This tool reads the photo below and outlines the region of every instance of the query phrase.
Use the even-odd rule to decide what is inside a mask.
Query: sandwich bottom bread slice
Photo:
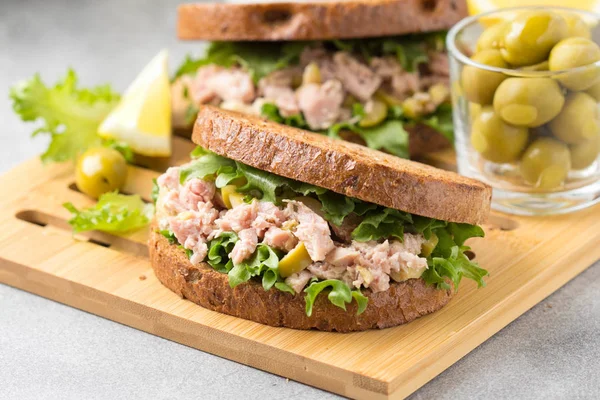
[[[449,301],[464,276],[482,286],[487,272],[468,258],[467,238],[484,236],[479,225],[487,217],[491,192],[489,187],[476,181],[349,143],[212,107],[201,109],[192,138],[199,146],[192,154],[194,160],[181,166],[170,168],[156,180],[156,212],[149,243],[151,262],[158,279],[172,291],[206,308],[273,326],[345,332],[399,325],[440,309]]]

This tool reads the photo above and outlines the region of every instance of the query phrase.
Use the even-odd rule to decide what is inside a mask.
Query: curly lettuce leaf
[[[398,61],[404,70],[408,72],[413,72],[418,70],[420,64],[426,64],[429,62],[429,58],[427,54],[427,46],[420,40],[408,39],[404,41],[388,40],[383,41],[383,50],[384,54],[388,54],[395,55]]]
[[[406,121],[403,117],[397,119],[394,113],[388,113],[388,119],[373,127],[367,128],[363,128],[358,126],[357,122],[342,122],[332,125],[327,131],[327,136],[337,139],[341,139],[340,132],[344,130],[350,131],[356,134],[363,139],[367,147],[388,152],[393,155],[403,158],[409,158],[409,133],[403,128]],[[359,117],[361,116],[356,106],[353,115]]]
[[[437,32],[393,37],[358,39],[336,40],[328,42],[334,49],[361,54],[367,61],[376,56],[390,55],[395,56],[405,71],[412,72],[418,70],[419,65],[430,61],[427,54],[428,50],[435,50],[440,51],[444,49],[446,31],[442,32]]]
[[[454,242],[459,246],[463,246],[466,240],[473,237],[484,237],[484,232],[482,228],[478,226],[464,223],[448,223],[448,231],[452,234]]]
[[[452,106],[449,104],[443,104],[438,107],[434,113],[422,119],[420,122],[432,128],[440,133],[445,137],[452,143],[454,142],[454,130],[452,112]]]
[[[233,264],[228,255],[232,251],[235,244],[238,240],[238,236],[233,232],[224,232],[218,237],[209,242],[208,246],[207,263],[219,272],[228,273],[233,268]]]
[[[175,78],[188,74],[194,74],[200,67],[212,64],[228,68],[234,65],[239,65],[249,72],[255,82],[257,82],[263,77],[273,72],[284,68],[298,60],[300,54],[306,45],[302,42],[296,43],[292,42],[284,43],[258,42],[211,42],[204,56],[196,59],[188,56],[177,70],[175,74]]]
[[[488,272],[480,267],[477,263],[470,260],[464,253],[471,248],[462,245],[464,241],[471,237],[484,237],[484,232],[480,227],[466,224],[457,224],[451,223],[446,227],[435,229],[434,232],[438,238],[438,242],[431,255],[428,259],[428,268],[421,277],[429,284],[435,285],[440,289],[450,289],[450,285],[445,280],[450,279],[454,285],[454,289],[457,290],[462,279],[464,277],[474,280],[480,287],[485,286],[484,277],[488,275]]]
[[[379,207],[367,212],[363,220],[352,232],[352,238],[357,241],[364,242],[374,240],[386,239],[395,237],[399,240],[403,240],[404,228],[406,224],[412,224],[412,215],[395,209]]]
[[[134,153],[131,147],[126,143],[122,141],[118,141],[114,139],[103,139],[102,142],[103,146],[117,150],[123,156],[127,163],[134,163]]]
[[[409,158],[408,144],[409,140],[409,133],[404,129],[404,125],[401,121],[395,120],[388,120],[376,126],[369,128],[355,128],[353,131],[359,135],[365,142],[368,147],[378,150],[384,150],[392,154],[402,158]]]
[[[281,291],[289,293],[293,295],[296,295],[296,293],[293,288],[284,282],[276,282],[274,286],[277,289]]]
[[[417,68],[419,63],[427,62],[427,49],[443,50],[445,32],[435,32],[430,33],[392,37],[307,42],[303,41],[281,42],[211,42],[202,57],[194,58],[188,55],[176,71],[175,78],[183,75],[195,73],[200,67],[211,64],[227,67],[234,65],[240,65],[248,70],[256,81],[274,71],[297,64],[300,55],[305,48],[312,45],[317,46],[321,45],[338,50],[358,53],[368,60],[373,57],[385,55],[395,55],[406,70],[411,71]]]
[[[168,230],[159,230],[158,232],[164,237],[168,240],[169,244],[178,244],[178,241],[174,233]]]
[[[356,300],[358,306],[357,315],[361,314],[366,308],[368,301],[367,297],[362,294],[359,289],[352,291],[348,285],[342,281],[333,279],[321,281],[314,281],[307,286],[304,290],[306,294],[305,299],[306,308],[305,309],[307,316],[311,316],[312,314],[314,303],[318,295],[325,289],[329,289],[327,296],[330,302],[336,306],[346,310],[346,304],[352,303],[352,299]]]
[[[156,178],[152,179],[151,199],[154,205],[155,203],[155,206],[158,199],[160,190],[159,184],[158,186],[157,180]]]
[[[342,225],[344,219],[354,211],[355,207],[355,202],[352,198],[330,191],[325,192],[317,196],[322,205],[322,209],[325,214],[325,219],[338,226]]]
[[[183,184],[187,181],[195,178],[200,179],[204,179],[209,176],[217,174],[221,170],[226,167],[234,167],[235,162],[224,157],[208,152],[200,147],[197,147],[192,153],[192,157],[195,158],[195,161],[180,168],[180,183]]]
[[[304,129],[309,129],[308,125],[306,121],[301,113],[287,117],[283,117],[280,112],[278,108],[275,104],[269,103],[265,103],[261,108],[261,115],[266,118],[272,121],[294,127]]]
[[[256,249],[253,255],[248,259],[239,264],[235,264],[228,274],[229,280],[229,285],[233,288],[240,284],[248,281],[253,277],[262,275],[262,283],[264,290],[269,290],[277,282],[281,280],[278,269],[279,257],[272,248],[264,244],[259,244]]]
[[[75,72],[69,68],[64,79],[53,86],[47,86],[37,74],[32,78],[21,82],[10,88],[10,97],[13,103],[13,108],[23,121],[41,121],[41,126],[33,132],[33,136],[40,134],[49,134],[51,139],[47,150],[42,154],[41,158],[44,163],[72,160],[79,154],[90,147],[101,144],[100,138],[97,134],[97,128],[106,116],[118,103],[120,96],[107,85],[98,86],[90,89],[79,88]]]
[[[125,232],[139,229],[147,225],[152,217],[154,210],[153,204],[145,204],[139,195],[125,195],[114,192],[102,194],[96,205],[86,209],[79,210],[71,203],[62,204],[66,209],[71,212],[72,217],[68,222],[72,226],[75,233],[84,231],[95,230],[107,232]]]

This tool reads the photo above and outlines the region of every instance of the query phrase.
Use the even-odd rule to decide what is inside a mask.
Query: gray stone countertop
[[[4,285],[0,285],[0,399],[112,399],[116,398],[163,399],[320,398],[337,398],[332,394],[168,341]],[[200,45],[191,43],[178,43],[175,36],[175,0],[120,0],[86,1],[2,0],[0,6],[0,173],[43,151],[46,144],[43,138],[29,139],[32,126],[21,123],[13,113],[8,98],[8,88],[16,81],[39,72],[46,81],[53,82],[64,74],[68,65],[76,70],[83,86],[108,82],[121,92],[140,69],[162,48],[170,49],[172,67],[188,52],[199,51]],[[600,399],[600,264],[596,263],[564,287],[515,321],[415,393],[413,399],[516,399]]]

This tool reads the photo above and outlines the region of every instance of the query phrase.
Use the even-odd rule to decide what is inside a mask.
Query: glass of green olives
[[[458,171],[463,174],[482,180],[494,187],[493,207],[498,210],[521,215],[557,214],[577,210],[600,202],[600,28],[600,16],[579,10],[555,7],[519,7],[468,17],[453,27],[446,38],[449,52]]]

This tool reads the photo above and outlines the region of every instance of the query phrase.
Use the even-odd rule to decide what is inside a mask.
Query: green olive
[[[507,78],[500,84],[495,93],[493,103],[495,111],[508,123],[519,126],[536,127],[541,125],[551,120],[558,115],[563,106],[565,100],[560,87],[556,81],[549,78]]]
[[[392,95],[381,89],[380,89],[375,92],[375,96],[374,97],[378,100],[383,102],[390,107],[397,106],[401,106],[403,100],[402,100]]]
[[[424,257],[429,257],[439,242],[439,238],[436,234],[432,232],[430,238],[424,242],[421,246],[421,253],[420,255]]]
[[[600,134],[593,137],[593,138],[587,141],[582,143],[569,146],[571,158],[571,164],[574,169],[583,169],[589,166],[597,159],[600,152]]]
[[[561,186],[566,179],[571,166],[569,149],[566,145],[557,140],[550,138],[539,138],[530,145],[525,152],[521,160],[521,173],[525,181],[537,188],[544,189],[553,189]]]
[[[598,82],[586,90],[586,93],[590,95],[592,97],[598,102],[600,102],[600,82]]]
[[[347,94],[344,99],[342,105],[346,108],[352,108],[354,104],[359,102],[360,101],[353,96],[354,95],[348,94]]]
[[[582,18],[575,14],[568,13],[563,15],[568,27],[568,37],[582,37],[587,39],[591,39],[591,32],[588,26]]]
[[[364,108],[365,112],[365,116],[359,121],[358,125],[361,127],[372,127],[377,125],[381,123],[387,117],[388,109],[387,105],[383,101],[375,100],[369,100],[366,104]]]
[[[465,95],[469,101],[481,104],[491,104],[493,100],[495,91],[506,77],[503,73],[489,71],[473,66],[465,66],[462,71],[461,78],[463,88]],[[484,50],[474,55],[471,59],[477,63],[500,68],[507,68],[508,66],[502,57],[499,50],[492,50]]]
[[[478,118],[482,110],[482,106],[481,105],[477,103],[469,102],[468,104],[468,108],[469,116],[471,121],[475,121],[476,118]]]
[[[126,162],[121,153],[114,149],[102,147],[90,149],[83,153],[78,159],[76,167],[76,184],[78,189],[91,197],[96,198],[105,193],[112,191],[121,189],[125,183],[128,171]]]
[[[304,69],[302,79],[302,84],[311,84],[309,83],[321,84],[322,80],[321,79],[321,75],[320,70],[318,66],[315,62],[310,62]]]
[[[500,22],[495,24],[484,30],[477,41],[476,48],[477,52],[480,52],[484,50],[495,49],[500,49],[503,45],[504,37],[506,33],[509,23],[507,22]]]
[[[442,83],[438,83],[431,86],[428,90],[430,96],[433,103],[437,106],[450,100],[450,89],[446,84]]]
[[[550,122],[549,126],[554,136],[559,139],[568,144],[576,144],[584,142],[593,138],[600,132],[600,118],[596,101],[592,97],[585,93],[581,92],[576,92],[568,95],[562,110],[555,119]]]
[[[531,65],[526,66],[519,68],[520,70],[529,71],[548,71],[549,69],[549,62],[546,60],[539,63]]]
[[[549,57],[549,63],[550,71],[561,71],[579,67],[590,66],[587,68],[583,68],[583,71],[575,71],[562,74],[558,78],[562,85],[571,90],[578,91],[585,90],[592,86],[600,81],[600,67],[592,65],[596,62],[600,60],[600,47],[592,41],[584,38],[577,37],[563,40],[556,45],[552,50]]]
[[[473,148],[481,154],[481,156],[490,161],[498,163],[506,163],[516,161],[526,146],[528,138],[528,128],[510,125],[505,122],[496,114],[491,106],[483,108],[474,122],[472,127],[471,140]]]
[[[501,51],[504,58],[509,64],[516,66],[522,66],[536,64],[545,60],[553,46],[568,35],[568,26],[564,18],[552,12],[540,11],[526,12],[519,15],[509,24],[504,41],[504,46]]]

